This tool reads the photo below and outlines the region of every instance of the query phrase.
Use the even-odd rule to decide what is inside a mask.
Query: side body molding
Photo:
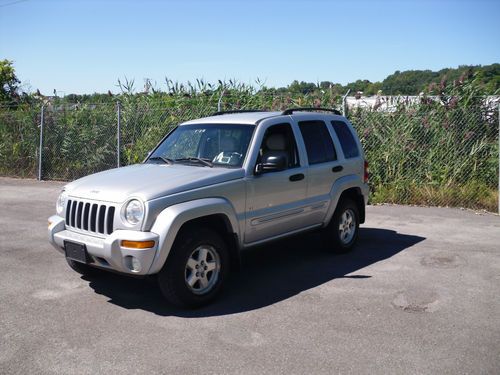
[[[221,214],[226,216],[232,228],[232,232],[236,234],[239,240],[241,238],[235,210],[228,200],[221,198],[205,198],[190,201],[170,206],[163,210],[157,217],[150,232],[158,234],[160,239],[158,245],[158,249],[148,274],[153,274],[159,272],[163,266],[167,258],[178,233],[183,224],[191,220],[210,215]]]
[[[335,181],[330,192],[330,205],[329,205],[323,226],[327,226],[329,223],[334,213],[341,195],[344,191],[350,188],[356,188],[361,189],[360,193],[362,193],[366,198],[368,195],[368,187],[361,179],[358,175],[353,174],[351,175],[347,175],[340,178]],[[367,203],[365,200],[365,204]]]

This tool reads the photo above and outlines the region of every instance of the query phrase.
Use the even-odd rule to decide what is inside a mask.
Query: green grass
[[[379,185],[372,188],[370,199],[370,203],[374,204],[381,203],[388,203],[410,205],[452,207],[460,207],[481,210],[485,210],[491,212],[498,212],[498,190],[487,186],[484,183],[472,181],[464,185],[446,186],[418,185],[394,185],[396,184]]]

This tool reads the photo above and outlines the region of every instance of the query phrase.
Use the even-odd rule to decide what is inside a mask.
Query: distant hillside
[[[364,95],[374,95],[380,90],[387,95],[417,95],[421,92],[429,92],[432,88],[432,84],[437,85],[470,79],[476,74],[476,83],[481,86],[485,94],[500,94],[500,64],[496,63],[494,64],[481,66],[481,65],[470,66],[464,65],[457,68],[448,68],[442,69],[436,72],[429,70],[419,70],[397,71],[387,77],[381,82],[372,82],[368,80],[360,80],[343,85],[327,81],[320,82],[319,84],[313,83],[295,81],[286,87],[274,89],[279,92],[298,92],[305,94],[312,92],[318,89],[330,89],[339,94],[344,94],[349,88],[352,94],[361,90]]]
[[[434,72],[430,70],[414,70],[401,72],[397,71],[383,80],[381,84],[382,91],[386,94],[416,94],[429,91],[429,87],[432,83],[439,84],[443,81],[453,82],[470,78],[476,73],[478,82],[488,94],[496,94],[500,89],[500,64],[493,64],[484,66],[460,66],[457,68],[447,68]]]

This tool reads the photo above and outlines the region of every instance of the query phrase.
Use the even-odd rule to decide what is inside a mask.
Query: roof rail
[[[227,114],[244,113],[251,112],[267,112],[264,110],[253,110],[249,109],[247,110],[238,110],[220,111],[216,112],[211,115],[212,116],[222,115]]]
[[[322,111],[331,112],[337,115],[342,115],[338,110],[334,109],[323,108],[307,107],[299,107],[297,108],[293,108],[287,109],[280,114],[283,115],[290,115],[297,111]]]

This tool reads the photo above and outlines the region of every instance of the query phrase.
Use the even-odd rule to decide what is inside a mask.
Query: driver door
[[[266,171],[249,176],[246,180],[247,199],[246,204],[246,220],[245,243],[252,243],[278,236],[298,229],[304,226],[303,220],[306,213],[304,207],[306,197],[307,181],[307,168],[301,163],[294,130],[291,124],[286,122],[268,125],[262,138],[256,163],[259,164],[266,154],[273,153],[277,155],[286,154],[288,160],[284,170]],[[255,164],[252,168],[255,172]]]

